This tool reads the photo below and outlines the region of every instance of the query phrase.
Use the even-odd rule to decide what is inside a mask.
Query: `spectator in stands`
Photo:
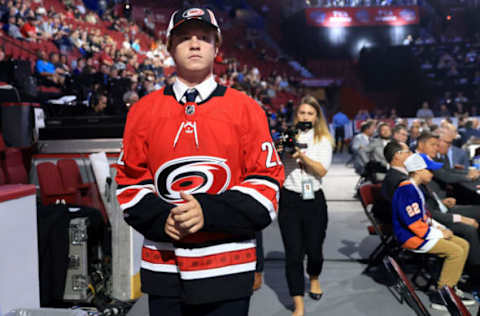
[[[446,197],[446,184],[453,186],[454,194],[455,199],[463,204],[479,204],[479,199],[476,193],[480,171],[476,170],[463,170],[451,168],[448,158],[444,155],[438,156],[439,144],[439,136],[428,132],[422,132],[418,140],[417,152],[425,154],[431,158],[443,164],[442,168],[434,171],[434,181],[431,182],[430,186],[432,190],[438,193],[441,198]]]
[[[421,133],[420,131],[420,127],[412,124],[410,128],[409,136],[408,139],[407,144],[409,148],[413,151],[416,149],[417,144],[417,140]]]
[[[438,117],[450,117],[451,115],[446,105],[447,104],[442,103],[440,106],[439,112],[437,114]]]
[[[474,118],[473,118],[466,120],[464,131],[461,132],[462,145],[468,142],[472,137],[475,138],[480,138],[480,130],[478,129],[479,123],[478,119]]]
[[[85,114],[90,115],[100,115],[104,114],[108,104],[108,100],[107,96],[105,92],[99,91],[100,92],[95,92],[90,99],[90,108],[88,112]]]
[[[23,24],[23,20],[20,18],[16,18],[13,15],[9,17],[8,22],[8,23],[3,26],[3,30],[8,33],[8,35],[16,39],[23,40],[24,38],[22,34],[18,25],[19,25]]]
[[[421,109],[418,110],[416,114],[416,117],[425,119],[434,117],[434,115],[432,111],[429,107],[429,103],[426,101],[425,100],[422,104],[422,105]]]
[[[375,161],[379,162],[382,166],[386,168],[388,167],[388,163],[385,159],[384,154],[384,149],[386,145],[390,142],[391,138],[391,128],[389,124],[383,122],[378,125],[377,131],[378,137],[371,140],[369,144],[366,146],[365,150],[361,150],[360,153],[364,160],[365,165],[370,161]]]
[[[370,142],[370,139],[373,135],[375,131],[376,126],[374,120],[369,120],[361,124],[360,133],[354,136],[352,141],[353,163],[354,168],[357,174],[362,175],[363,173],[366,162],[364,158],[365,154],[363,153],[366,149]]]
[[[461,103],[463,104],[468,102],[469,101],[467,97],[465,97],[462,91],[459,91],[454,99],[454,102],[457,103]]]
[[[398,142],[401,143],[407,143],[408,137],[409,136],[408,133],[406,125],[400,124],[396,124],[393,129],[392,132],[392,138]]]
[[[382,183],[382,195],[387,201],[391,202],[393,198],[394,193],[399,184],[403,181],[408,179],[408,173],[404,166],[404,162],[412,153],[408,147],[405,143],[400,143],[394,140],[393,140],[387,144],[384,149],[384,156],[385,160],[389,163],[390,167],[388,170]],[[390,220],[391,222],[391,215]]]
[[[445,128],[441,128],[440,133],[438,154],[447,156],[449,165],[450,163],[450,168],[463,169],[467,170],[470,165],[470,161],[468,156],[466,152],[462,149],[453,145],[453,142],[456,136],[452,130]]]
[[[368,120],[370,117],[370,113],[369,115],[368,110],[364,109],[359,109],[359,110],[356,115],[355,114],[354,120],[361,121]]]
[[[447,228],[429,217],[424,204],[425,198],[419,186],[430,182],[433,176],[431,171],[441,168],[441,164],[433,161],[424,154],[414,154],[407,158],[404,163],[410,179],[401,183],[395,192],[392,201],[394,235],[404,248],[417,252],[435,254],[445,258],[436,288],[440,288],[446,285],[456,289],[457,283],[461,276],[467,259],[469,248],[468,242],[461,238],[456,236]],[[433,309],[447,311],[445,304],[437,291],[434,291],[430,297]],[[456,292],[465,304],[470,306],[476,303],[472,300],[467,300],[461,292]]]
[[[36,72],[38,76],[42,79],[42,83],[48,85],[63,85],[65,80],[61,73],[56,70],[55,64],[58,60],[58,54],[54,53],[51,53],[50,60],[47,60],[45,51],[41,50],[39,52],[37,61],[35,67]]]
[[[455,105],[454,114],[457,118],[464,115],[467,116],[468,116],[468,112],[465,109],[462,103],[458,102],[457,102],[453,105]]]
[[[123,96],[123,101],[125,105],[128,109],[133,105],[139,100],[139,98],[138,94],[134,91],[131,90],[126,92],[125,93]]]
[[[334,153],[338,152],[342,153],[345,143],[345,128],[347,128],[350,121],[348,117],[340,110],[333,116],[332,120],[333,126],[335,133],[335,146]]]

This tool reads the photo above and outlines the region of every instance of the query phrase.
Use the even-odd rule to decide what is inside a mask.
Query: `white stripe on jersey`
[[[263,185],[269,187],[275,191],[275,192],[279,192],[279,186],[270,181],[262,179],[251,178],[244,181],[243,182],[251,183],[257,185]]]
[[[174,273],[178,273],[179,272],[178,268],[176,264],[157,264],[149,262],[142,260],[141,263],[141,267],[148,270],[158,272]]]
[[[120,207],[122,211],[133,206],[139,202],[144,196],[150,193],[155,193],[150,189],[141,189],[129,202],[121,204]]]
[[[175,248],[175,255],[181,257],[201,257],[228,252],[230,252],[252,248],[255,248],[256,244],[256,239],[246,241],[242,242],[236,242],[228,243],[212,246],[200,248],[191,249],[181,248]]]
[[[239,273],[250,271],[254,271],[256,268],[256,261],[253,262],[228,266],[219,268],[211,269],[196,271],[180,271],[180,275],[181,279],[186,280],[200,279],[214,277]]]
[[[153,191],[155,191],[155,188],[153,184],[147,184],[143,185],[132,185],[119,189],[116,190],[116,194],[117,196],[124,192],[128,190],[139,189],[150,189]]]
[[[229,189],[232,190],[236,190],[248,195],[252,197],[260,203],[267,209],[272,220],[272,221],[276,219],[277,213],[276,215],[275,209],[271,201],[254,189],[252,188],[239,186],[235,186]]]

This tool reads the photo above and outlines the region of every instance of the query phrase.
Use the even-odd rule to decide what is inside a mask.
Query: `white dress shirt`
[[[300,149],[308,157],[313,160],[321,163],[324,168],[328,170],[331,164],[332,158],[332,145],[327,137],[323,137],[319,142],[314,142],[314,130],[312,129],[305,132],[299,132],[297,142],[309,145],[306,149]],[[313,190],[317,191],[321,189],[321,178],[319,178],[315,175],[307,170],[302,170],[297,160],[292,158],[288,153],[284,160],[285,173],[286,177],[284,184],[284,187],[288,190],[300,193],[302,192],[302,180],[311,180],[313,184]]]
[[[177,101],[185,103],[186,101],[185,93],[187,90],[196,89],[199,93],[196,98],[195,103],[199,103],[206,100],[212,93],[216,88],[218,84],[214,79],[213,75],[211,75],[201,83],[193,87],[189,87],[178,78],[174,81],[173,88],[174,94]]]

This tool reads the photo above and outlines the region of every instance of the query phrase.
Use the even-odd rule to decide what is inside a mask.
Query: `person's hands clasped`
[[[180,195],[184,199],[185,203],[179,205],[172,209],[165,225],[165,231],[169,236],[175,240],[179,240],[188,235],[196,232],[203,228],[204,222],[203,211],[199,202],[191,195],[181,191]]]
[[[467,178],[470,179],[472,181],[473,181],[477,180],[480,176],[480,174],[479,170],[471,169],[468,171]]]
[[[442,229],[444,228],[440,229],[444,237],[444,239],[449,239],[453,236],[453,232],[449,229]]]

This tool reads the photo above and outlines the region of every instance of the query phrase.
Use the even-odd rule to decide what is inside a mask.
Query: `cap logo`
[[[202,16],[205,14],[204,10],[203,10],[199,8],[193,8],[184,12],[182,15],[183,18],[188,18]]]

